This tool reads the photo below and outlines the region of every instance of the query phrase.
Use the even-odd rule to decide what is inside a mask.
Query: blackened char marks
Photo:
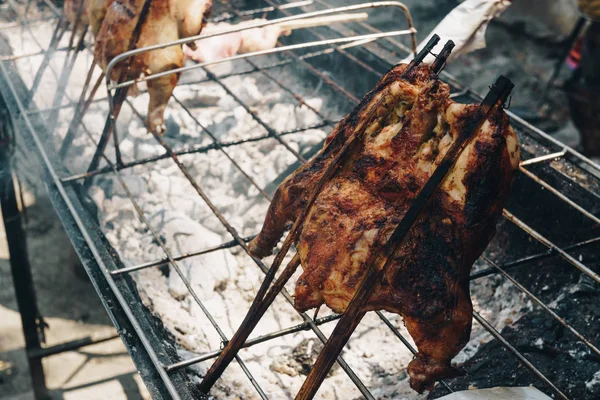
[[[357,177],[361,179],[365,179],[370,168],[374,167],[385,161],[372,155],[367,154],[363,156],[356,159],[354,166],[354,172],[356,173]]]

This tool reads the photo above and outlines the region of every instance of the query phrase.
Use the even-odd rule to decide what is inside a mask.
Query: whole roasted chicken
[[[450,99],[448,86],[440,81],[427,65],[420,65],[403,74],[407,65],[401,64],[393,68],[346,118],[342,120],[330,135],[320,153],[290,176],[277,189],[260,233],[249,245],[251,253],[258,257],[268,256],[284,232],[285,227],[306,205],[311,191],[357,125],[365,120],[369,122],[359,141],[319,193],[304,223],[296,245],[303,270],[295,289],[295,308],[303,311],[325,304],[336,312],[344,312],[369,266],[365,263],[371,253],[380,251],[417,194],[431,175],[459,133],[477,113],[477,105],[457,104]],[[520,157],[517,139],[505,113],[497,106],[460,157],[394,254],[391,263],[373,290],[364,310],[384,310],[402,315],[407,328],[419,350],[407,368],[412,388],[420,392],[431,389],[436,380],[456,376],[461,371],[451,366],[451,361],[469,340],[472,316],[468,278],[471,267],[495,234],[495,225],[506,201]]]
[[[150,0],[150,6],[141,28],[136,47],[139,48],[169,42],[199,34],[212,10],[212,0]],[[113,58],[129,49],[132,36],[146,0],[114,0],[109,6],[96,38],[95,57],[104,70]],[[184,58],[181,44],[143,53],[134,57],[127,71],[122,71],[126,61],[119,62],[111,71],[111,79],[118,80],[123,72],[126,79],[135,79],[143,75],[154,74],[178,68],[183,66]],[[150,100],[148,108],[148,128],[157,133],[164,133],[164,111],[179,78],[179,74],[171,74],[147,81]]]

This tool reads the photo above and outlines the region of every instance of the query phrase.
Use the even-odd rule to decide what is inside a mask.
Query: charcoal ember
[[[600,398],[600,382],[597,377],[600,366],[600,358],[582,343],[577,340],[567,329],[541,309],[537,308],[526,314],[513,324],[505,327],[501,332],[502,336],[538,368],[541,372],[570,398],[583,399],[591,399]],[[515,386],[533,385],[550,396],[553,392],[530,371],[520,363],[516,357],[497,340],[493,340],[481,346],[477,353],[461,366],[468,372],[465,376],[448,382],[452,390],[463,390],[474,387],[483,388],[506,385]],[[579,290],[580,284],[566,286],[556,301],[551,304],[555,312],[564,317],[571,326],[597,345],[600,341],[600,332],[598,328],[600,320],[600,309],[596,306],[600,300],[600,292],[596,290]],[[438,385],[428,398],[436,398],[448,392]]]

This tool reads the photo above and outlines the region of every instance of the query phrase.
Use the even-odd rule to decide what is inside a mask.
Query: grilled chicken
[[[97,35],[110,3],[114,0],[83,0],[83,6],[84,8],[81,12],[81,19],[80,26],[82,27],[87,25],[91,25],[92,31],[95,37]],[[65,0],[63,9],[65,14],[65,18],[74,25],[77,17],[78,11],[82,3],[82,0]]]
[[[325,304],[336,312],[344,312],[367,269],[366,261],[370,253],[379,252],[413,200],[435,169],[454,140],[470,119],[476,118],[478,106],[454,103],[449,96],[449,87],[437,79],[428,66],[420,65],[402,77],[406,64],[401,64],[393,68],[362,101],[359,106],[333,130],[320,153],[290,176],[277,189],[260,233],[249,245],[252,254],[259,257],[267,256],[283,234],[286,224],[294,220],[307,203],[307,197],[355,127],[371,115],[375,116],[351,152],[319,194],[304,223],[296,245],[303,270],[295,289],[295,307],[302,311]],[[461,371],[451,366],[451,360],[466,344],[470,335],[472,315],[468,278],[471,267],[495,234],[495,225],[506,201],[520,157],[517,139],[505,113],[497,107],[464,151],[397,250],[381,282],[374,288],[365,310],[384,310],[402,315],[419,351],[408,367],[411,385],[417,391],[430,390],[436,380],[457,376]]]
[[[199,34],[212,10],[212,0],[151,0],[148,14],[141,28],[136,48],[169,42]],[[113,58],[129,49],[131,39],[145,0],[114,0],[109,7],[96,39],[95,58],[104,69]],[[129,79],[134,79],[144,75],[154,74],[182,67],[184,60],[181,44],[140,54],[134,58],[124,76]],[[148,128],[157,133],[164,133],[164,111],[179,78],[177,73],[146,81],[150,99],[148,109]],[[118,80],[122,72],[123,61],[115,66],[111,71],[111,79]]]

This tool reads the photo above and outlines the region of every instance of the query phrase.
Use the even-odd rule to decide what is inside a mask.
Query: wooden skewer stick
[[[505,102],[514,85],[505,76],[500,76],[480,106],[478,112],[471,120],[467,127],[463,129],[430,178],[423,187],[392,234],[379,256],[376,252],[367,259],[368,270],[364,278],[358,286],[352,299],[318,357],[308,376],[297,395],[296,400],[311,400],[318,390],[337,357],[366,313],[363,308],[370,297],[374,286],[391,262],[392,256],[421,213],[430,199],[451,169],[465,147],[476,134],[489,116],[491,111]]]
[[[320,179],[314,187],[305,207],[298,216],[282,245],[263,281],[242,325],[211,367],[198,388],[204,393],[208,393],[211,388],[233,359],[259,321],[258,314],[262,315],[257,310],[264,308],[263,302],[267,298],[265,294],[290,247],[296,238],[313,204],[324,185],[329,180],[353,145],[371,123],[379,115],[375,112],[371,112],[352,131],[341,149],[331,155],[332,159]],[[439,36],[433,35],[429,42],[419,53],[403,72],[404,77],[415,67],[420,64],[425,57],[439,41]],[[377,110],[386,96],[381,96],[380,103],[371,109]]]

